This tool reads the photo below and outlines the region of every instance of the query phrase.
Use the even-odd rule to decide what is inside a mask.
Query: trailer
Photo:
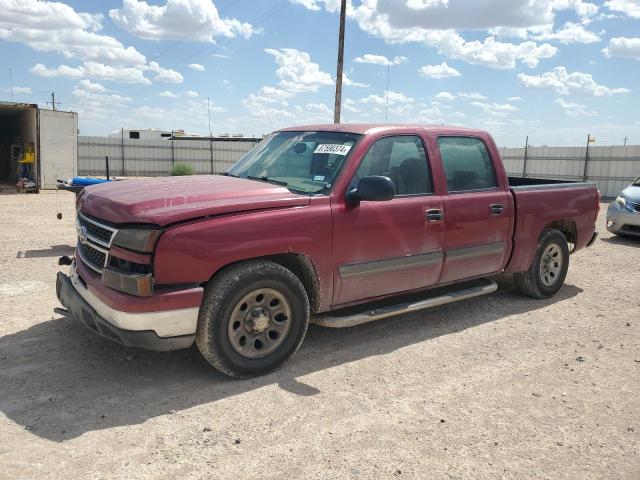
[[[58,178],[69,178],[77,175],[77,136],[78,120],[77,113],[39,108],[37,104],[32,104],[0,101],[0,190],[15,190],[17,184],[28,187],[25,190],[38,191],[42,189],[56,189]],[[20,182],[25,177],[28,181]]]

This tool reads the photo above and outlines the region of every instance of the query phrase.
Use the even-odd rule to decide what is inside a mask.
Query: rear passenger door
[[[439,283],[449,282],[461,279],[479,276],[499,271],[509,250],[509,235],[512,210],[511,194],[506,186],[500,186],[496,172],[496,160],[492,158],[483,139],[471,136],[438,136],[437,141],[438,150],[446,178],[446,194],[444,198],[444,219],[445,223],[444,244],[445,258]]]

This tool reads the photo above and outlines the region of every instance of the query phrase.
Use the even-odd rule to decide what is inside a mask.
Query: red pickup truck
[[[207,361],[226,375],[243,378],[268,372],[292,356],[302,343],[310,321],[330,327],[348,326],[493,292],[498,288],[491,275],[512,271],[519,290],[538,299],[551,296],[563,286],[571,253],[592,244],[596,237],[595,224],[599,208],[599,192],[594,184],[508,177],[492,137],[485,131],[435,126],[373,125],[339,125],[291,127],[270,135],[222,175],[161,178],[90,186],[79,196],[77,206],[78,245],[69,275],[58,273],[56,294],[68,313],[99,334],[125,345],[160,350],[187,348],[195,342]]]

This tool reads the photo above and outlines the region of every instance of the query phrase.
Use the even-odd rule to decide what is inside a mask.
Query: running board
[[[499,287],[494,281],[482,279],[480,285],[452,291],[412,303],[405,303],[393,305],[349,315],[341,316],[333,316],[329,313],[312,317],[311,322],[325,327],[334,328],[341,328],[350,327],[410,312],[422,310],[460,301],[471,298],[486,295],[496,291]]]

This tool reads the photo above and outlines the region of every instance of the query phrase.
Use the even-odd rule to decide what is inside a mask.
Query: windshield
[[[313,194],[327,192],[361,135],[341,132],[294,132],[288,131],[273,133],[251,150],[227,171],[228,175],[281,184],[294,191]]]
[[[640,188],[640,177],[639,177],[637,178],[636,178],[632,184],[632,186],[639,186]]]

